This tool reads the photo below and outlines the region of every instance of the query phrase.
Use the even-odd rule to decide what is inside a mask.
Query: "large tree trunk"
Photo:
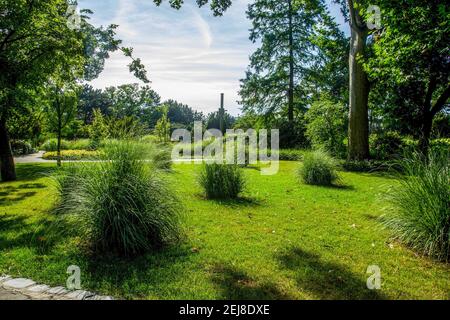
[[[350,85],[349,116],[349,136],[348,147],[349,145],[348,156],[348,160],[364,160],[369,158],[369,132],[368,109],[368,100],[370,87],[367,75],[362,66],[357,60],[360,57],[364,56],[367,36],[367,29],[358,13],[353,6],[353,1],[349,1],[349,7],[351,15],[351,42],[349,64]]]
[[[6,123],[5,119],[0,119],[0,168],[2,181],[12,181],[16,180],[15,165],[10,143],[9,135],[7,130]]]
[[[294,43],[293,34],[293,23],[292,10],[293,12],[292,4],[292,0],[289,0],[289,79],[288,102],[288,121],[291,123],[294,119],[294,51],[293,47]]]

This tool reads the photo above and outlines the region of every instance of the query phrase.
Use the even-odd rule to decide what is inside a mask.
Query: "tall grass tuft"
[[[303,182],[307,184],[313,185],[330,186],[339,180],[336,168],[337,167],[336,162],[333,158],[323,151],[317,150],[309,153],[305,153],[303,163],[299,170],[299,175]]]
[[[402,174],[399,186],[395,188],[388,198],[392,206],[390,212],[383,217],[383,223],[392,230],[395,238],[410,246],[421,253],[440,260],[450,261],[450,177],[449,156],[447,152],[443,153],[431,152],[426,161],[422,155],[415,154],[401,162]]]
[[[179,220],[179,203],[173,193],[159,176],[158,171],[148,162],[142,160],[148,159],[148,150],[143,145],[130,141],[112,141],[105,146],[103,161],[92,164],[77,164],[64,171],[57,180],[60,197],[60,201],[56,211],[75,223],[84,238],[89,240],[95,250],[101,252],[112,252],[122,255],[131,256],[176,242],[180,237]]]
[[[203,189],[208,199],[236,199],[243,190],[245,183],[242,171],[238,165],[223,164],[211,163],[212,164],[205,163],[202,167],[199,178],[199,182]]]

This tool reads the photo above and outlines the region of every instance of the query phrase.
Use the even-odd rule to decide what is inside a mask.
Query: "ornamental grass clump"
[[[232,164],[205,163],[202,167],[199,178],[199,182],[204,191],[207,198],[210,199],[236,199],[243,190],[245,183],[242,170],[238,165]]]
[[[303,163],[299,170],[299,175],[302,181],[307,184],[313,185],[330,186],[337,182],[339,178],[336,168],[337,167],[336,162],[333,158],[323,151],[317,150],[309,153],[305,153]]]
[[[450,175],[449,156],[448,152],[433,152],[426,158],[418,153],[400,162],[401,169],[400,184],[391,191],[388,197],[390,203],[389,212],[382,218],[384,225],[392,230],[394,238],[406,244],[422,254],[430,256],[439,260],[450,261]]]
[[[87,239],[95,251],[106,252],[112,252],[122,255],[130,256],[156,249],[176,242],[180,238],[179,217],[179,203],[173,192],[161,178],[158,171],[148,159],[148,151],[143,145],[130,141],[112,141],[105,146],[103,161],[89,164],[74,164],[67,169],[57,178],[60,200],[56,211],[70,220],[81,234],[83,239]]]

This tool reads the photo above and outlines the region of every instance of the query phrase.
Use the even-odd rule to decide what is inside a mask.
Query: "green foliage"
[[[284,161],[299,161],[303,159],[304,150],[292,149],[280,149],[278,152],[279,156],[279,160]]]
[[[206,4],[210,3],[210,8],[214,15],[217,16],[222,16],[225,12],[232,4],[232,0],[198,0],[197,3],[198,6],[201,7],[205,6]],[[177,10],[181,8],[184,1],[182,0],[169,0],[169,4],[172,8],[177,9]],[[157,6],[161,5],[162,2],[163,4],[163,0],[153,0],[153,1]]]
[[[448,44],[448,36],[450,29],[448,5],[439,0],[419,1],[397,1],[383,0],[376,3],[382,10],[383,30],[373,30],[373,45],[367,58],[363,63],[370,80],[381,99],[379,108],[393,129],[421,140],[420,147],[424,153],[430,138],[432,122],[435,115],[448,113],[448,100],[450,96],[449,78],[450,74],[449,62],[450,48]]]
[[[92,165],[78,165],[70,170],[64,171],[61,176],[57,179],[61,198],[57,209],[58,213],[68,220],[74,221],[84,239],[88,240],[94,249],[99,252],[114,252],[118,254],[130,256],[157,249],[176,242],[180,236],[178,200],[149,163],[142,161],[147,158],[148,150],[143,148],[142,144],[137,144],[131,141],[115,141],[108,144],[105,148],[104,161]]]
[[[98,159],[98,152],[94,151],[80,150],[61,150],[60,155],[60,159],[63,161],[70,161],[87,160],[91,160]],[[46,152],[42,157],[43,159],[48,160],[58,160],[58,153],[54,151],[50,151],[52,152]]]
[[[335,103],[327,97],[313,103],[311,107],[307,112],[305,116],[307,123],[307,129],[306,134],[315,149],[323,149],[335,156],[339,157],[343,157],[347,151],[344,143],[347,133],[347,112],[345,107],[341,104]]]
[[[371,134],[370,139],[371,155],[374,159],[381,160],[388,160],[397,159],[402,156],[404,150],[403,139],[397,132],[388,132],[380,134]]]
[[[335,160],[326,153],[322,151],[318,150],[304,154],[303,165],[299,169],[299,175],[303,182],[307,184],[313,185],[330,186],[334,184],[339,178],[336,169],[337,165]]]
[[[108,136],[113,139],[129,139],[138,138],[144,136],[148,131],[145,126],[137,117],[132,116],[128,116],[123,118],[108,118],[107,122],[108,128]]]
[[[75,140],[71,141],[65,140],[61,140],[61,150],[87,150],[92,149],[92,145],[90,140],[86,139],[81,139],[79,140]],[[51,152],[53,151],[57,151],[57,139],[49,139],[43,143],[40,148],[41,150]]]
[[[101,155],[101,153],[97,151],[81,150],[62,150],[60,154],[60,157],[62,161],[67,161],[90,160],[96,160],[100,159]],[[53,152],[47,152],[43,155],[43,159],[48,160],[57,160],[58,156],[57,152],[51,151]]]
[[[390,163],[385,161],[373,160],[366,160],[360,161],[354,160],[352,161],[346,160],[342,162],[342,168],[347,171],[352,172],[369,172],[384,171],[388,171],[392,168]]]
[[[92,123],[89,127],[88,132],[89,130],[89,138],[91,139],[93,146],[98,146],[102,140],[108,138],[108,127],[105,119],[103,115],[99,109],[95,109],[94,111],[93,109],[93,119]]]
[[[240,95],[244,113],[248,112],[267,115],[275,113],[285,120],[293,121],[296,116],[303,113],[308,105],[310,99],[320,92],[332,91],[332,94],[342,96],[349,80],[345,80],[348,61],[344,63],[345,57],[343,53],[348,45],[344,35],[328,13],[324,1],[316,0],[304,2],[300,1],[257,0],[250,4],[247,15],[252,24],[250,32],[250,41],[261,44],[250,58],[250,63],[245,77],[241,82]],[[332,84],[328,83],[331,78],[336,81]],[[280,139],[286,141],[290,139]]]
[[[164,170],[170,170],[172,166],[172,148],[168,145],[159,144],[159,145],[154,144],[154,151],[152,154],[152,160],[156,168]]]
[[[170,136],[171,124],[169,119],[168,118],[168,106],[162,106],[163,114],[161,118],[158,121],[155,127],[155,133],[158,137],[160,142],[162,142],[166,143],[170,140]]]
[[[204,191],[207,198],[210,199],[236,199],[243,190],[245,183],[242,171],[237,165],[233,165],[212,163],[211,164],[205,163],[202,167],[199,177],[199,182]]]
[[[440,139],[436,139],[431,141],[431,148],[433,152],[442,153],[449,152],[450,148],[450,138],[442,138]]]
[[[428,160],[424,161],[423,155],[415,154],[401,163],[403,175],[399,186],[389,192],[388,198],[392,205],[390,212],[383,217],[384,225],[392,229],[395,238],[403,242],[423,254],[447,261],[450,259],[450,168],[449,151],[443,153],[431,152]]]
[[[116,87],[109,87],[104,90],[104,93],[110,104],[108,112],[113,116],[111,117],[120,119],[128,117],[139,117],[147,110],[155,108],[160,102],[160,98],[158,94],[148,86],[140,86],[136,83],[132,84],[127,84]]]
[[[36,151],[29,142],[22,140],[13,140],[11,141],[11,145],[12,151],[14,156],[19,156],[31,154],[36,152]]]

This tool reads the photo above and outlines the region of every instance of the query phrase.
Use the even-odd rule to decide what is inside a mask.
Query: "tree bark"
[[[292,18],[293,11],[292,4],[292,0],[289,0],[289,78],[288,101],[288,120],[291,124],[294,119],[294,51],[293,47],[294,43],[293,36],[293,16]]]
[[[7,181],[12,181],[16,180],[15,164],[11,148],[9,136],[6,125],[6,121],[3,117],[0,121],[0,168],[2,181],[6,182]]]
[[[357,11],[353,6],[353,1],[349,0],[351,36],[351,42],[349,64],[350,85],[349,114],[349,123],[348,160],[364,160],[369,158],[369,132],[368,109],[368,100],[370,87],[367,75],[362,66],[357,60],[360,57],[364,56],[367,36],[367,28],[363,22]]]

